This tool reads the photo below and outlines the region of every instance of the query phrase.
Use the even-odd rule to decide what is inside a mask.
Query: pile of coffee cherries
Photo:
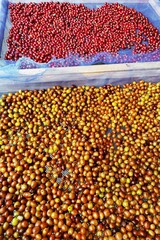
[[[109,85],[97,88],[92,86],[64,87],[55,86],[47,90],[21,91],[2,96],[0,100],[0,240],[6,239],[11,240],[17,239],[58,240],[67,239],[72,240],[120,240],[124,239],[137,240],[160,240],[160,234],[160,123],[160,83],[155,84],[142,81],[127,84],[122,87]]]
[[[132,49],[133,53],[148,53],[160,49],[160,34],[157,28],[153,26],[145,16],[141,13],[132,8],[128,8],[125,6],[117,3],[113,4],[106,3],[106,4],[96,9],[90,9],[82,4],[76,4],[53,2],[35,3],[24,4],[26,3],[10,4],[9,6],[12,25],[7,42],[8,44],[8,49],[5,58],[9,60],[17,60],[23,56],[28,57],[39,63],[49,62],[53,57],[60,58],[65,58],[71,54],[79,56],[90,56],[102,52],[109,52],[114,54],[119,52],[119,50]]]

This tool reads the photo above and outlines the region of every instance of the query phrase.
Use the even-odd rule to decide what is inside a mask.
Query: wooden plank
[[[39,69],[22,69],[18,71],[20,74],[29,75],[40,73],[44,74],[45,76],[45,73],[50,74],[56,75],[63,74],[69,74],[74,73],[78,74],[93,73],[99,73],[117,71],[126,71],[145,70],[160,69],[160,62],[151,62],[145,63],[147,62],[143,63],[132,63],[122,64],[98,65],[84,66],[66,67],[57,68]]]

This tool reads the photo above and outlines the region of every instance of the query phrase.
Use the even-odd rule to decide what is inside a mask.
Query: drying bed
[[[119,1],[120,4],[124,4],[126,7],[113,3],[112,5],[99,2],[90,3],[89,1],[83,1],[85,7],[81,4],[58,3],[34,3],[27,5],[20,4],[16,7],[20,9],[21,14],[18,18],[19,20],[22,13],[22,18],[30,19],[27,12],[33,11],[36,15],[40,11],[39,6],[43,12],[44,9],[50,9],[52,14],[45,15],[45,18],[41,17],[40,23],[45,29],[50,20],[49,33],[48,37],[43,39],[45,43],[45,49],[41,44],[42,40],[40,35],[43,35],[44,28],[40,29],[40,27],[36,21],[39,17],[35,17],[30,23],[29,29],[26,24],[23,29],[22,24],[17,28],[16,9],[15,4],[12,5],[12,19],[16,26],[11,29],[9,42],[10,48],[7,53],[7,47],[6,43],[11,25],[9,17],[9,12],[4,15],[7,16],[6,28],[4,38],[0,37],[2,42],[3,38],[2,57],[6,57],[7,59],[18,60],[18,58],[24,56],[29,57],[38,62],[49,62],[45,64],[39,64],[25,58],[21,58],[18,62],[20,68],[54,67],[82,65],[89,65],[95,63],[118,63],[125,62],[148,61],[154,61],[159,60],[159,47],[159,38],[154,28],[150,26],[147,31],[148,21],[141,14],[135,15],[136,11],[142,12],[155,27],[159,28],[160,24],[160,16],[155,12],[156,7],[146,1],[139,2]],[[98,13],[102,14],[104,12],[112,13],[106,18],[109,19],[115,13],[118,18],[118,10],[120,19],[115,22],[119,23],[122,21],[122,25],[116,25],[111,26],[112,21],[107,23],[108,25],[96,22],[96,15],[99,20]],[[66,13],[66,15],[71,17],[67,20],[56,17],[56,25],[54,25],[54,8]],[[75,20],[72,16],[76,10],[80,12],[81,18]],[[39,35],[35,36],[32,26],[37,26],[38,28]],[[65,37],[58,34],[58,28],[65,29],[64,33]],[[51,37],[54,29],[56,36],[50,39],[48,44],[47,40],[50,35]],[[96,31],[97,38],[90,39],[90,35]],[[27,40],[25,34],[23,36],[18,34],[23,30],[30,39]],[[117,30],[106,36],[106,31],[110,32],[113,27]],[[106,38],[114,40],[114,44],[109,42],[105,43]],[[134,24],[134,16],[141,21],[138,23]],[[14,32],[14,28],[18,31],[16,35],[16,39],[13,38]],[[33,49],[27,50],[27,41]],[[120,12],[125,15],[125,21],[122,20]],[[74,29],[75,24],[80,27],[78,31]],[[85,14],[88,20],[83,19],[83,13]],[[63,45],[56,48],[58,42]],[[66,35],[66,30],[68,35],[68,39],[65,39]],[[7,3],[4,9],[7,12]],[[134,44],[134,52],[137,54],[132,54]],[[68,14],[69,8],[71,11],[70,15]],[[134,25],[132,34],[130,31]],[[122,33],[126,31],[126,37]],[[104,13],[103,19],[107,16]],[[130,20],[127,23],[127,16]],[[125,7],[133,8],[129,10]],[[103,24],[104,31],[101,30]],[[129,35],[133,35],[131,40]],[[51,4],[55,7],[50,8]],[[72,35],[76,36],[74,40]],[[113,54],[118,52],[118,54],[111,55]],[[48,23],[44,25],[45,21]],[[138,31],[138,25],[140,29]],[[147,39],[148,37],[153,39]]]
[[[124,85],[104,85],[100,87],[90,86],[75,86],[65,87],[55,86],[41,90],[20,90],[13,93],[3,94],[0,100],[0,203],[0,239],[10,238],[19,240],[23,236],[26,240],[33,239],[93,239],[114,240],[129,239],[133,240],[140,239],[158,240],[160,235],[159,222],[159,214],[160,210],[159,201],[159,169],[160,101],[160,85],[159,80],[154,78],[149,81],[136,81],[130,80]]]

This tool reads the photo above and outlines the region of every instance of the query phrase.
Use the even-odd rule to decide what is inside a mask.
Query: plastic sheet
[[[153,7],[155,11],[160,17],[160,0],[149,0],[150,5],[151,3],[152,9]]]
[[[13,61],[0,61],[0,68],[9,73],[11,68],[18,69],[44,68],[52,67],[53,68],[57,67],[80,66],[86,66],[90,65],[103,63],[104,64],[127,63],[139,62],[143,62],[160,61],[160,50],[151,53],[145,54],[139,54],[133,55],[131,50],[122,50],[117,54],[113,54],[104,52],[91,56],[82,57],[77,55],[71,55],[65,59],[59,59],[53,58],[49,63],[43,64],[37,63],[30,59],[24,57],[18,60],[17,62]],[[151,4],[147,1],[125,1],[117,1],[129,7],[134,8],[138,11],[142,12],[149,20],[155,26],[160,30],[160,15],[157,14],[155,10],[157,6],[155,2]],[[8,9],[8,0],[0,0],[0,7],[2,14],[0,17],[0,32],[0,47],[2,44],[1,56],[3,60],[7,49],[6,40],[9,34],[9,30],[11,27],[11,23],[9,17],[9,12],[7,13]],[[97,8],[103,5],[105,1],[104,0],[100,1],[94,1],[94,3],[89,3],[91,2],[87,0],[85,1],[75,1],[75,3],[84,3],[87,7],[92,8]],[[20,1],[14,0],[9,1],[15,4]],[[31,2],[28,0],[23,0],[20,2]],[[41,0],[36,0],[33,2],[41,2]],[[4,30],[4,26],[6,26],[4,36],[3,35]],[[118,2],[113,0],[114,1],[106,1],[109,2]],[[71,3],[74,3],[74,1],[67,1]],[[3,39],[3,46],[2,43],[2,37]],[[6,18],[6,14],[7,16],[7,21]],[[152,6],[155,5],[155,7]],[[5,25],[5,19],[6,23]],[[62,2],[64,1],[59,1]]]
[[[17,69],[26,69],[49,68],[59,67],[80,66],[86,66],[98,64],[112,64],[125,63],[146,62],[150,62],[159,61],[160,59],[160,50],[151,53],[145,54],[137,54],[133,55],[125,54],[121,53],[113,55],[109,53],[104,52],[89,56],[83,57],[76,55],[71,55],[65,59],[59,59],[53,58],[50,62],[46,63],[37,63],[30,59],[25,57],[21,58],[17,61],[7,61],[9,60],[4,61],[0,61],[0,66],[1,70],[7,71],[11,71],[10,70],[11,67]]]
[[[8,1],[4,0],[0,0],[0,56],[1,58],[2,46],[3,40],[4,38],[5,26],[8,10]]]
[[[152,63],[148,64],[146,63],[138,65],[133,63],[131,64],[115,64],[111,70],[109,66],[101,66],[103,65],[97,66],[90,66],[87,68],[83,67],[63,68],[54,68],[42,69],[18,70],[16,75],[12,76],[12,78],[8,77],[4,78],[1,78],[1,68],[0,71],[0,94],[10,92],[15,92],[20,90],[24,90],[45,89],[50,88],[53,86],[64,86],[68,87],[73,85],[80,86],[84,85],[93,86],[102,86],[108,84],[121,85],[135,81],[139,81],[143,79],[143,80],[151,82],[160,82],[160,69],[158,63]]]

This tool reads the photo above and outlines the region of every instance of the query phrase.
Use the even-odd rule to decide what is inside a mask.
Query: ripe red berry
[[[23,56],[28,57],[37,62],[49,62],[53,57],[60,58],[66,58],[70,53],[82,56],[89,56],[101,52],[117,53],[122,49],[132,49],[134,53],[145,53],[152,52],[160,48],[160,34],[157,28],[153,26],[145,16],[141,13],[136,11],[135,9],[129,8],[120,4],[108,4],[108,3],[97,9],[90,9],[81,4],[59,3],[47,2],[45,3],[31,3],[27,4],[21,3],[9,5],[10,11],[10,15],[12,26],[9,37],[7,41],[8,45],[8,50],[6,54],[6,59],[12,60],[16,60]]]

